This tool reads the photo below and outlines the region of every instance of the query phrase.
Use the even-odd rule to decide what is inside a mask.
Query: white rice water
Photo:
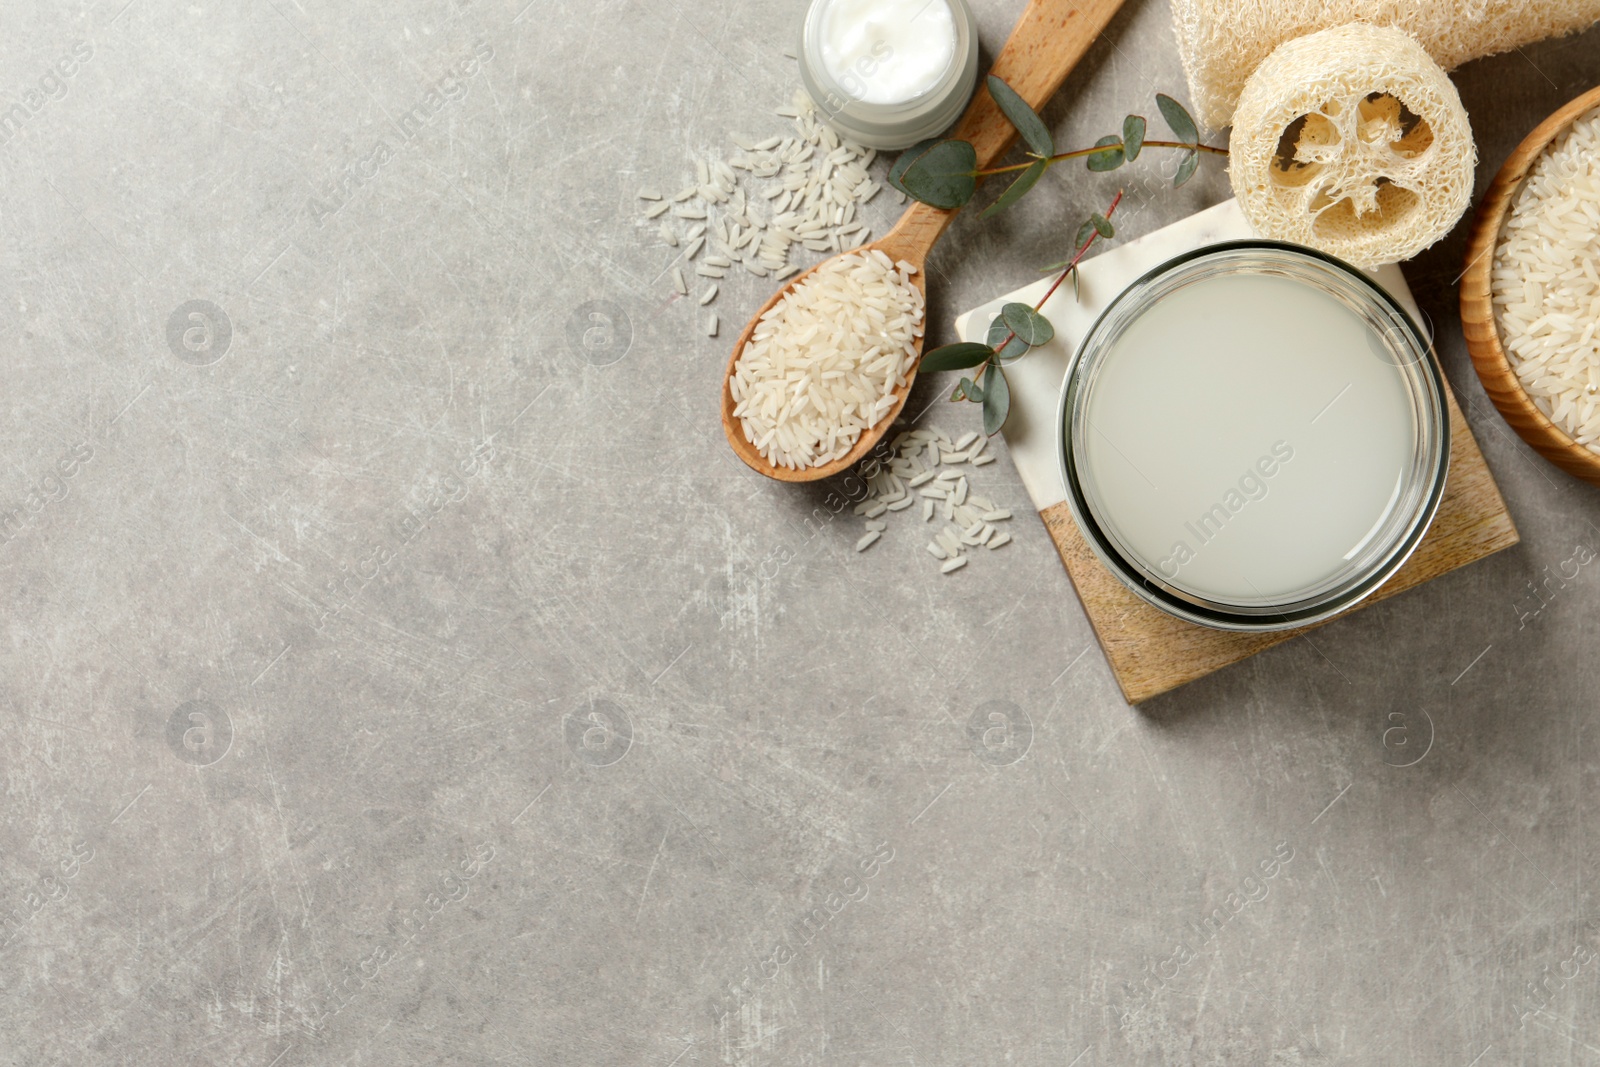
[[[1172,585],[1206,599],[1237,603],[1291,601],[1344,570],[1393,509],[1418,438],[1406,383],[1388,350],[1356,313],[1312,286],[1284,278],[1237,273],[1198,280],[1155,301],[1107,351],[1084,410],[1090,425],[1081,473],[1101,524]]]

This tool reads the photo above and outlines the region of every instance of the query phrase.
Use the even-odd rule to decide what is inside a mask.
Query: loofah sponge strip
[[[1262,61],[1282,43],[1310,33],[1358,20],[1401,28],[1414,37],[1436,62],[1448,71],[1469,60],[1584,28],[1600,20],[1600,0],[1172,0],[1180,54],[1188,81],[1194,113],[1202,123],[1214,129],[1228,125],[1247,79]]]
[[[1295,38],[1274,51],[1246,82],[1234,118],[1229,161],[1229,177],[1244,214],[1262,236],[1311,245],[1363,268],[1406,259],[1448,233],[1467,207],[1472,191],[1475,149],[1467,116],[1451,80],[1411,37],[1397,29],[1354,23]]]

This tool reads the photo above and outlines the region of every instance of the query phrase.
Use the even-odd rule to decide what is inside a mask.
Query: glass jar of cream
[[[1266,241],[1242,241],[1210,246],[1166,262],[1120,293],[1085,336],[1068,370],[1059,417],[1062,468],[1072,514],[1097,557],[1136,595],[1170,614],[1211,627],[1242,631],[1282,630],[1328,618],[1370,595],[1410,557],[1438,509],[1448,469],[1449,429],[1442,378],[1419,329],[1392,297],[1361,271],[1309,249]]]
[[[813,0],[804,20],[799,59],[802,83],[824,118],[841,136],[868,147],[896,150],[943,132],[959,118],[976,86],[978,59],[976,23],[964,0]]]

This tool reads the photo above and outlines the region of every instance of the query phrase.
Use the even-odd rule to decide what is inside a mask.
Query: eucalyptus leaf
[[[958,385],[956,393],[960,394],[960,398],[973,402],[982,403],[985,398],[984,390],[969,378],[963,377]],[[954,393],[951,400],[958,399]]]
[[[942,140],[935,143],[917,157],[901,172],[899,188],[913,198],[941,209],[955,209],[964,206],[971,198],[976,188],[977,155],[972,143],[959,140]]]
[[[986,80],[990,95],[1033,152],[1041,156],[1054,155],[1054,144],[1053,139],[1043,121],[1034,109],[1003,80],[991,74]]]
[[[1199,136],[1196,124],[1186,109],[1179,102],[1167,95],[1158,93],[1156,97],[1157,103],[1164,119],[1175,134],[1177,140],[1185,144],[1194,145],[1198,143]]]
[[[1015,333],[1002,314],[994,319],[989,328],[986,340],[991,349],[995,350],[995,358],[1004,361],[1014,359],[1026,353],[1029,349],[1028,343]]]
[[[985,381],[983,402],[983,421],[984,433],[991,436],[999,431],[1005,422],[1009,413],[1010,403],[1010,395],[1009,386],[1002,369],[999,365],[991,364]]]
[[[938,143],[939,138],[931,138],[922,141],[902,151],[890,169],[887,180],[891,187],[903,193],[909,194],[902,184],[902,177],[905,171],[910,165]]]
[[[1095,148],[1108,148],[1107,151],[1090,154],[1086,158],[1086,164],[1089,170],[1097,172],[1113,171],[1123,165],[1125,156],[1122,139],[1115,135],[1107,135],[1096,142]]]
[[[1078,229],[1074,243],[1074,248],[1082,250],[1096,232],[1096,228],[1092,218],[1084,221]]]
[[[1123,138],[1125,155],[1129,162],[1136,160],[1141,151],[1146,132],[1147,125],[1144,117],[1137,115],[1128,115],[1125,119],[1123,125]]]
[[[1093,215],[1089,221],[1100,237],[1107,239],[1113,238],[1115,231],[1113,225],[1107,217],[1098,213]]]
[[[919,370],[923,373],[935,373],[978,366],[994,355],[992,346],[971,342],[962,342],[939,347],[925,354],[922,358]]]
[[[980,214],[979,218],[985,218],[1003,211],[1023,196],[1039,179],[1048,167],[1048,163],[1043,160],[1039,160],[1023,170],[1012,184],[998,199]]]
[[[1193,175],[1197,169],[1199,155],[1198,151],[1190,150],[1180,162],[1174,178],[1174,187],[1179,187],[1186,183]]]
[[[1042,269],[1042,273],[1051,273],[1065,269],[1072,280],[1073,284],[1075,302],[1081,299],[1079,275],[1077,266],[1070,260],[1064,260]]]
[[[1054,336],[1053,326],[1040,312],[1024,303],[1013,302],[1005,305],[1001,313],[1002,319],[1015,335],[1030,347],[1036,347],[1048,343]]]
[[[989,325],[986,337],[986,341],[991,350],[1000,348],[1001,344],[1006,343],[1013,332],[1006,323],[1003,315],[997,315]]]

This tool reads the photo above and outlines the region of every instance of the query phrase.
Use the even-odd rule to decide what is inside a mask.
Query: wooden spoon
[[[990,71],[1004,80],[1036,110],[1043,106],[1119,8],[1124,0],[1031,0]],[[881,439],[903,409],[920,360],[922,340],[905,384],[896,390],[894,404],[875,425],[863,433],[848,454],[827,464],[795,470],[771,465],[745,437],[730,389],[735,364],[762,317],[793,287],[802,283],[820,264],[796,275],[760,308],[739,336],[729,360],[723,386],[722,425],[733,451],[753,470],[783,482],[808,482],[825,478],[851,467]],[[926,297],[925,264],[929,251],[957,213],[914,201],[890,233],[844,255],[879,249],[896,261],[904,260],[919,268],[912,281]],[[976,150],[978,170],[987,168],[1009,148],[1017,133],[996,105],[982,81],[951,138],[969,141]]]

